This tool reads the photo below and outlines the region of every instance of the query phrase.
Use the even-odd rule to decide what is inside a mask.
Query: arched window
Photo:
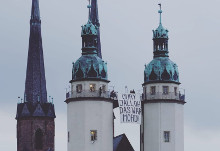
[[[37,129],[35,133],[35,149],[43,149],[43,133],[41,129]]]

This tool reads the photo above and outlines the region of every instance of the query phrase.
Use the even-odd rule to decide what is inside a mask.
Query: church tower
[[[89,18],[87,23],[82,28],[81,34],[82,40],[82,55],[73,65],[72,71],[71,90],[65,102],[67,103],[67,119],[68,141],[68,151],[113,151],[113,101],[110,97],[108,90],[108,84],[107,63],[102,60],[98,55],[98,49],[99,25],[93,24],[92,19],[93,10],[94,5],[89,5]]]
[[[30,23],[30,31],[29,46],[27,63],[26,78],[25,86],[24,101],[18,103],[17,108],[17,113],[16,117],[17,123],[17,151],[54,151],[54,146],[55,126],[54,122],[55,116],[55,112],[53,103],[53,99],[48,101],[47,98],[46,84],[44,64],[43,53],[42,41],[41,34],[41,24],[39,6],[39,0],[32,0],[32,7]]]
[[[146,64],[144,73],[143,96],[143,119],[141,127],[141,151],[184,151],[184,111],[183,106],[185,103],[185,95],[180,93],[179,83],[179,74],[177,65],[169,59],[168,42],[168,30],[162,26],[161,17],[162,12],[161,8],[161,4],[159,4],[160,8],[158,12],[160,14],[160,18],[159,27],[155,30],[153,30],[153,52],[154,56],[152,61],[147,65]]]

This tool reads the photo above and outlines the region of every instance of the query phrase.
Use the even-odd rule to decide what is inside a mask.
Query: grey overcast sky
[[[98,0],[99,6],[99,14],[101,26],[101,38],[103,59],[108,62],[108,72],[111,86],[115,86],[116,91],[124,92],[125,85],[137,91],[142,89],[144,65],[148,63],[152,60],[152,29],[157,28],[159,20],[158,9],[158,2],[161,2],[163,11],[162,18],[162,23],[169,31],[169,43],[170,59],[177,63],[180,73],[181,87],[186,90],[185,119],[185,151],[205,151],[209,150],[216,151],[220,149],[220,78],[220,14],[219,10],[220,0],[163,0],[159,1],[155,0]],[[57,117],[56,120],[56,151],[66,151],[66,117],[65,90],[69,85],[68,83],[71,78],[72,62],[77,60],[81,54],[81,26],[87,22],[88,14],[87,6],[88,0],[40,0],[40,6],[42,25],[42,34],[48,95],[54,96]],[[0,151],[16,151],[16,122],[15,117],[16,113],[17,97],[23,95],[24,91],[25,76],[28,50],[29,28],[29,24],[31,8],[31,0],[0,0],[0,93]],[[130,124],[119,124],[119,117],[117,109],[116,112],[117,119],[116,124],[116,135],[126,133],[136,151],[139,151],[139,126]]]

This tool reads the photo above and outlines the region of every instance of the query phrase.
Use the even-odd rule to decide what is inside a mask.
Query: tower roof
[[[82,29],[81,36],[87,36],[92,35],[97,36],[97,26],[93,24],[90,20],[90,18],[87,23],[87,25],[86,23],[83,27],[82,25]]]
[[[48,103],[42,102],[33,103],[31,102],[25,102],[23,103],[19,103],[17,106],[17,112],[16,119],[24,118],[29,117],[45,117],[54,118],[56,117],[55,112],[54,104],[47,102]]]
[[[113,138],[113,151],[134,151],[134,150],[128,139],[125,134],[122,134]]]
[[[154,44],[153,45],[154,49],[153,51],[154,55],[154,59],[147,65],[145,66],[144,77],[144,81],[145,83],[166,82],[170,82],[179,84],[179,76],[178,67],[175,63],[170,60],[168,55],[169,51],[168,50],[168,30],[163,27],[162,24],[162,18],[161,16],[162,12],[161,8],[161,4],[159,4],[160,8],[158,12],[160,16],[158,29],[154,30],[153,31],[153,40]]]
[[[160,38],[164,38],[168,39],[168,30],[163,27],[162,22],[162,13],[161,4],[157,4],[160,6],[160,10],[158,10],[158,12],[160,16],[159,21],[159,25],[157,29],[155,30],[153,30],[153,38],[155,39]]]
[[[157,29],[155,30],[153,30],[153,34],[154,48],[154,58],[157,57],[168,57],[168,30],[163,27],[162,23],[161,19],[162,21],[162,17],[161,14],[162,16],[161,4],[157,4],[160,6],[160,10],[158,12],[160,16],[159,19],[159,25]]]
[[[78,80],[101,80],[108,81],[107,71],[107,63],[105,63],[98,55],[98,51],[97,53],[98,47],[98,26],[92,23],[92,11],[89,9],[93,9],[91,5],[88,5],[89,11],[89,18],[87,24],[86,24],[83,26],[82,27],[81,38],[82,36],[82,56],[74,63],[73,64],[72,75],[72,79],[73,81]]]
[[[30,23],[30,29],[29,46],[27,64],[25,90],[26,101],[31,102],[36,102],[38,101],[43,102],[47,102],[47,93],[46,88],[45,71],[44,66],[43,49],[42,45],[41,28],[41,24],[39,6],[39,0],[32,0],[32,7]]]

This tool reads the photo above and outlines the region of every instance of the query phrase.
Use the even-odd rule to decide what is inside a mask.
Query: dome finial
[[[160,25],[161,23],[161,13],[162,15],[161,3],[157,4],[159,5],[160,9],[158,12],[160,15]]]
[[[87,1],[89,1],[89,5],[87,5],[87,7],[89,10],[88,18],[90,22],[91,20],[91,5],[90,0]]]

